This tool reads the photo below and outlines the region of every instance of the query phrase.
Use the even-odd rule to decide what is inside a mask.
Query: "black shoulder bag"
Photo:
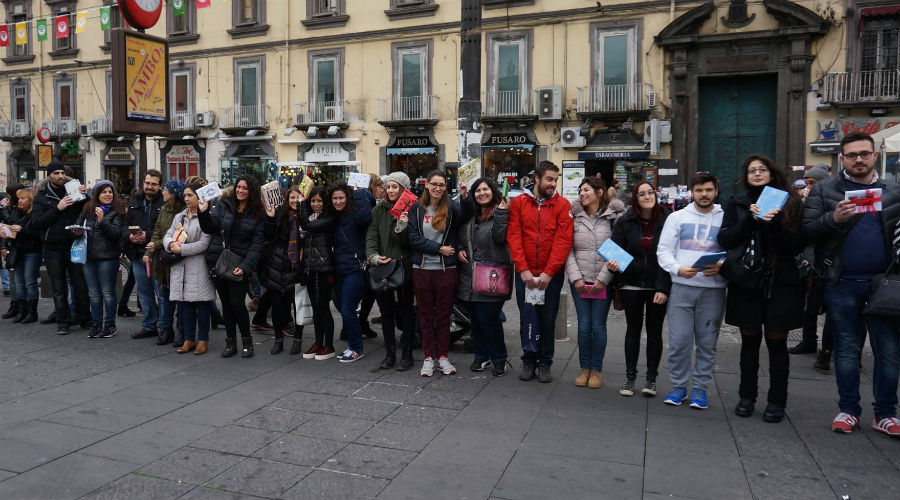
[[[243,275],[238,276],[234,274],[234,270],[243,262],[243,258],[229,249],[229,248],[223,227],[221,231],[223,249],[218,258],[213,269],[213,271],[216,277],[232,281],[239,282],[245,279]]]
[[[867,315],[879,316],[889,319],[897,320],[900,316],[900,274],[898,274],[896,265],[891,263],[885,273],[874,276],[870,281],[869,294],[866,306],[863,313]]]
[[[157,254],[157,261],[161,264],[166,266],[170,266],[180,261],[184,258],[182,254],[177,254],[172,252],[167,248],[162,248]],[[187,216],[183,216],[182,223],[183,228]]]

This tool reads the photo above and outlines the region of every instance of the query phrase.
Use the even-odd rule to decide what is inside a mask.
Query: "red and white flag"
[[[199,8],[203,8],[210,7],[211,5],[211,0],[196,0],[196,7]]]
[[[55,17],[55,24],[56,38],[65,38],[69,37],[69,15],[63,15]]]
[[[9,45],[9,30],[8,25],[2,24],[4,25],[0,25],[0,46],[4,46],[4,47]]]

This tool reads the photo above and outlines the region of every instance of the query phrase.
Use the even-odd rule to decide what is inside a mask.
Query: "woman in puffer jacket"
[[[172,265],[169,270],[169,301],[180,303],[184,336],[184,342],[176,352],[182,354],[193,350],[195,355],[205,354],[208,348],[211,301],[215,300],[216,290],[208,271],[205,258],[212,236],[203,232],[200,226],[198,211],[199,200],[195,191],[201,187],[197,184],[191,184],[184,188],[183,195],[187,208],[175,216],[162,242],[162,247],[182,256],[181,260]],[[183,230],[186,237],[178,238],[178,233]]]
[[[334,329],[334,322],[330,309],[331,294],[334,282],[334,262],[332,249],[335,229],[338,221],[331,205],[327,190],[324,186],[316,186],[311,191],[308,198],[301,203],[300,225],[306,233],[303,243],[303,251],[301,264],[302,280],[306,285],[314,311],[313,319],[315,335],[315,341],[303,354],[304,359],[326,360],[335,357],[333,341]],[[292,346],[291,354],[296,354]]]

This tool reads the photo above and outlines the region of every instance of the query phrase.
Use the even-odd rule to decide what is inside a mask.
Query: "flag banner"
[[[111,28],[110,10],[110,6],[100,7],[100,18],[101,28],[103,31],[107,31]]]
[[[81,33],[85,30],[87,22],[87,11],[81,11],[76,14],[76,22],[75,33]]]
[[[23,45],[27,43],[27,22],[20,22],[15,24],[16,45]]]
[[[211,0],[196,0],[196,7],[199,8],[203,8],[210,7],[211,5]]]
[[[173,14],[179,16],[184,15],[186,11],[185,0],[172,0],[171,4],[173,10]]]
[[[37,37],[38,41],[43,41],[47,39],[47,19],[40,19],[36,21],[36,25]]]
[[[63,15],[55,17],[55,24],[56,38],[69,38],[69,19],[68,15]]]
[[[9,30],[8,25],[0,25],[0,46],[5,47],[9,45]]]

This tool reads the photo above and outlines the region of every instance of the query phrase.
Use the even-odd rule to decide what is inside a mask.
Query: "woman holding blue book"
[[[783,420],[786,405],[789,363],[786,340],[789,330],[802,327],[804,290],[794,258],[806,245],[799,231],[803,206],[801,199],[791,191],[785,172],[765,155],[751,155],[742,162],[743,183],[746,193],[731,199],[725,204],[722,226],[718,236],[719,244],[728,252],[720,273],[729,280],[725,322],[740,329],[742,340],[740,359],[741,379],[739,390],[740,400],[735,409],[735,415],[748,418],[753,413],[758,390],[759,352],[764,333],[769,356],[770,385],[763,420],[777,423]]]

